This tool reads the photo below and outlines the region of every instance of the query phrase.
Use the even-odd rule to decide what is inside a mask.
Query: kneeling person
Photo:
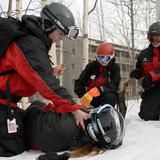
[[[112,45],[113,44],[107,43],[106,42],[101,44],[97,47],[96,52],[97,55],[95,60],[88,64],[84,70],[82,72],[79,77],[75,82],[74,86],[74,90],[77,95],[80,99],[81,103],[89,106],[90,102],[92,106],[97,107],[104,104],[109,104],[113,106],[114,107],[117,102],[118,95],[117,92],[121,78],[120,77],[120,69],[119,65],[115,63],[115,51]]]

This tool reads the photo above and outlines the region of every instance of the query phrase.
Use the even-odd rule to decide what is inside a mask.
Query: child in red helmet
[[[98,46],[96,50],[97,56],[96,57],[99,62],[102,66],[107,66],[111,59],[115,57],[115,51],[112,45],[113,44],[107,43],[102,43],[102,44]]]
[[[91,103],[91,106],[96,107],[97,107],[104,104],[109,104],[113,106],[114,107],[117,102],[117,91],[119,87],[120,79],[120,69],[119,65],[115,63],[115,50],[112,44],[105,42],[104,42],[97,47],[96,52],[96,60],[95,60],[88,64],[84,70],[82,72],[79,77],[75,82],[74,86],[74,90],[77,95],[80,99],[81,103],[89,106]]]

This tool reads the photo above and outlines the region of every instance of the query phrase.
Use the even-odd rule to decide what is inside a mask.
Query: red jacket
[[[160,48],[154,48],[151,44],[149,47],[143,50],[142,50],[137,59],[136,67],[136,71],[137,70],[141,71],[139,72],[140,76],[138,77],[142,78],[144,75],[149,74],[151,75],[152,79],[152,83],[156,83],[160,81]]]

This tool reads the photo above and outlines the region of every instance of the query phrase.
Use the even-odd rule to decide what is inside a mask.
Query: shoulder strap
[[[13,109],[12,109],[10,104],[11,102],[10,86],[10,79],[8,79],[6,85],[6,89],[7,103],[8,117],[11,121],[12,120],[14,116],[14,114]],[[17,71],[13,70],[7,70],[9,71],[1,72],[0,71],[0,76],[2,76],[15,73]]]
[[[17,71],[13,70],[7,70],[9,71],[0,72],[0,76],[2,76],[14,73]]]

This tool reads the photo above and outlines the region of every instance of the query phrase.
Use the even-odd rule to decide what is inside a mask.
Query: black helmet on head
[[[121,145],[124,137],[125,127],[124,119],[122,115],[110,105],[108,104],[101,106],[92,110],[91,111],[91,119],[87,120],[86,125],[86,130],[88,135],[92,141],[98,143],[96,144],[104,148],[108,149],[112,148],[116,148]]]
[[[153,35],[160,35],[160,22],[156,22],[152,24],[151,24],[148,31],[148,36]]]
[[[62,30],[66,37],[70,38],[71,39],[75,39],[77,36],[79,32],[79,31],[75,25],[75,21],[72,13],[67,7],[62,4],[55,2],[54,2],[50,4],[45,6],[42,10],[41,12],[41,16],[44,24],[44,27],[45,31],[52,31],[56,28],[58,28]]]

